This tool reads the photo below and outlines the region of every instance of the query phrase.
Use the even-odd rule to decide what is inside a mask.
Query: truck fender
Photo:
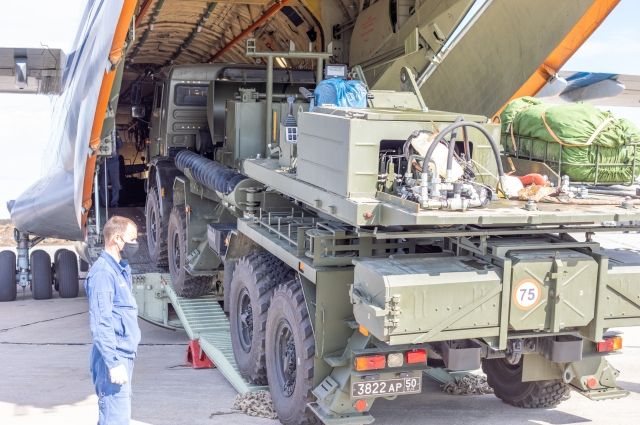
[[[175,178],[184,175],[175,167],[173,159],[166,158],[168,159],[157,160],[150,164],[149,175],[147,182],[147,192],[152,188],[158,188],[160,210],[162,217],[168,217],[173,206],[173,190]]]

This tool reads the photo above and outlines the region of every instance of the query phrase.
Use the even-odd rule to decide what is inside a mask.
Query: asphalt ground
[[[45,424],[88,424],[97,422],[97,399],[93,391],[88,362],[91,340],[88,323],[87,302],[83,290],[77,299],[59,299],[55,293],[53,300],[34,301],[28,291],[19,291],[17,302],[0,303],[0,425]],[[555,425],[578,424],[640,424],[640,327],[624,328],[624,352],[609,357],[611,364],[622,372],[617,383],[631,393],[627,398],[594,402],[573,391],[570,399],[553,409],[520,409],[509,406],[492,395],[474,396],[453,396],[442,393],[438,384],[425,377],[421,394],[400,397],[395,400],[377,400],[371,412],[378,424],[479,424],[550,424]],[[176,425],[225,424],[277,424],[277,421],[251,417],[232,409],[235,392],[217,369],[195,370],[187,366],[185,360],[187,337],[184,332],[164,329],[140,320],[143,337],[135,367],[133,382],[133,424]],[[606,242],[629,248],[638,248],[640,238],[635,234],[622,237],[612,235]]]

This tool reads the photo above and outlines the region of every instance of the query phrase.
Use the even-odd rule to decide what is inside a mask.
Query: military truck
[[[606,361],[606,355],[621,348],[622,336],[607,329],[640,324],[640,254],[604,249],[592,239],[595,232],[634,228],[627,224],[640,219],[640,211],[624,197],[607,197],[611,205],[550,204],[509,199],[505,160],[499,144],[500,127],[481,116],[426,110],[411,70],[404,68],[398,77],[405,91],[368,91],[368,108],[343,108],[311,102],[315,76],[301,72],[295,77],[258,68],[216,64],[172,67],[157,84],[151,118],[146,210],[149,251],[156,264],[169,270],[172,288],[180,297],[197,297],[216,289],[229,317],[234,357],[243,376],[254,384],[268,385],[278,416],[283,423],[370,423],[374,419],[367,413],[376,399],[421,392],[423,372],[431,359],[450,371],[483,369],[498,398],[517,407],[553,407],[565,399],[571,388],[593,399],[617,398],[628,394],[614,383],[619,373]],[[540,162],[519,158],[516,171],[524,175],[540,167]],[[355,70],[349,76],[363,76]]]
[[[69,172],[54,182],[75,182],[59,209],[35,208],[50,197],[33,196],[28,208],[12,208],[12,216],[24,232],[51,236],[54,223],[59,236],[94,241],[99,231],[99,208],[91,203],[96,153],[108,142],[123,108],[130,105],[138,126],[150,122],[145,208],[150,257],[157,267],[168,268],[167,291],[197,304],[219,299],[228,313],[231,353],[242,375],[253,384],[268,386],[281,423],[363,424],[374,421],[369,412],[375,400],[421,392],[423,373],[436,364],[454,372],[483,368],[497,397],[518,407],[552,407],[564,399],[571,388],[595,400],[627,395],[615,385],[618,373],[605,358],[622,347],[622,338],[609,329],[640,324],[640,258],[637,253],[606,250],[593,240],[594,232],[635,230],[640,214],[634,200],[617,195],[598,195],[599,202],[549,203],[512,199],[510,170],[519,175],[550,169],[546,164],[521,155],[507,156],[499,146],[500,128],[484,116],[429,110],[438,105],[456,105],[448,109],[493,114],[515,93],[534,93],[547,82],[613,7],[600,1],[582,0],[570,3],[485,1],[478,16],[468,16],[472,1],[364,1],[352,8],[341,1],[323,8],[324,1],[279,1],[253,6],[232,2],[143,1],[133,22],[144,26],[137,36],[128,30],[137,5],[126,0],[108,57],[113,66],[92,98],[97,104],[89,145],[70,151],[87,162],[77,175]],[[367,90],[366,107],[340,107],[324,99],[320,79],[359,80]],[[314,52],[333,44],[334,53],[279,51],[292,39]],[[259,51],[250,41],[243,57],[239,41],[253,33],[270,52]],[[274,71],[274,60],[306,56],[303,72],[286,62]],[[155,84],[153,100],[133,95],[140,82]],[[228,320],[200,307],[194,314],[218,326]],[[581,187],[555,180],[556,187],[580,195]],[[247,64],[189,65],[225,58]],[[322,76],[322,63],[330,54],[331,65]],[[149,300],[164,298],[152,286]],[[227,27],[216,25],[231,13]],[[466,15],[474,25],[460,25]],[[104,70],[106,55],[95,69]],[[352,69],[334,65],[348,61]],[[271,17],[276,29],[264,25]]]

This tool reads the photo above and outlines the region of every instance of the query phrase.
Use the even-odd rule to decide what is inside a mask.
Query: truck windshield
[[[175,87],[175,92],[174,101],[177,106],[207,106],[207,86],[203,85],[186,85],[182,84]]]

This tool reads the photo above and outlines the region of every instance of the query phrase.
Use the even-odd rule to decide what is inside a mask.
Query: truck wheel
[[[58,291],[61,298],[73,298],[77,297],[79,292],[78,273],[78,262],[75,253],[67,249],[61,249],[56,252],[54,256],[54,285]]]
[[[167,236],[168,220],[162,218],[161,213],[159,199],[157,188],[150,189],[147,195],[145,212],[147,240],[149,254],[152,261],[157,267],[166,269],[168,265],[168,257]]]
[[[285,425],[317,423],[317,417],[307,409],[307,404],[314,399],[312,394],[314,369],[315,344],[310,320],[301,286],[298,281],[293,280],[287,284],[281,285],[274,291],[269,310],[266,328],[266,358],[268,382],[271,395],[278,418]]]
[[[212,290],[212,277],[208,276],[192,276],[186,273],[185,268],[187,244],[186,241],[186,220],[184,208],[180,207],[174,207],[170,215],[168,227],[168,251],[169,269],[172,280],[172,287],[178,296],[189,298],[195,298],[206,294]]]
[[[50,299],[52,296],[52,270],[50,254],[43,250],[36,250],[31,253],[30,261],[31,267],[31,285],[33,298],[39,300]]]
[[[16,253],[6,250],[1,252],[0,253],[0,302],[11,301],[15,301],[17,294],[16,269]]]
[[[482,359],[482,368],[487,376],[488,383],[494,390],[496,396],[505,402],[514,406],[524,408],[550,408],[555,406],[569,397],[570,391],[569,386],[561,380],[552,380],[525,382],[521,381],[522,377],[523,359],[517,365],[513,365],[501,358],[496,359]]]
[[[266,252],[259,252],[244,257],[237,261],[233,273],[229,301],[231,337],[234,355],[241,374],[253,383],[265,385],[267,381],[265,361],[265,333],[268,310],[273,289],[276,285],[291,279],[292,273],[291,269],[274,256]]]

